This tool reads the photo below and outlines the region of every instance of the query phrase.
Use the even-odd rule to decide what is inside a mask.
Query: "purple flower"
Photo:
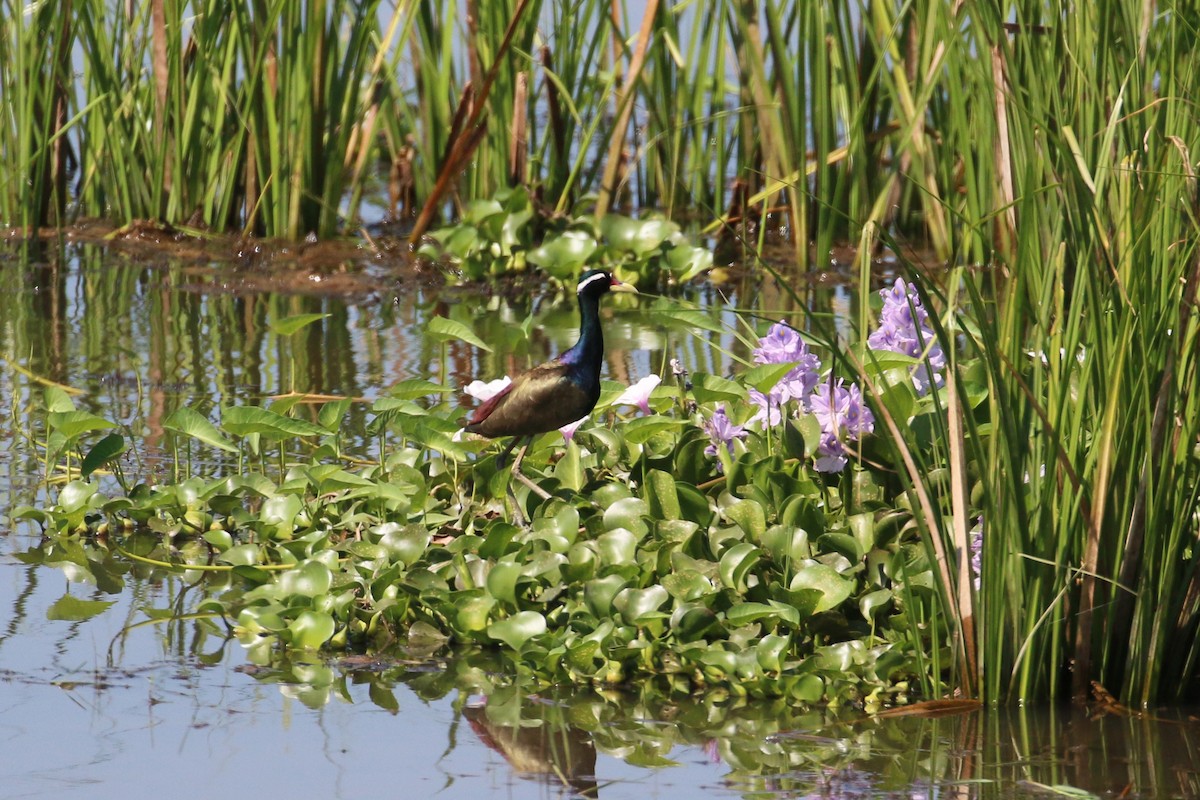
[[[771,398],[778,406],[792,399],[800,400],[802,407],[807,410],[807,398],[819,381],[820,362],[817,356],[810,352],[806,343],[797,331],[781,321],[771,326],[766,335],[760,338],[758,345],[753,351],[754,362],[760,364],[796,362],[796,366],[783,377],[770,392]]]
[[[766,395],[756,389],[751,388],[749,392],[750,400],[757,408],[756,413],[749,419],[748,423],[759,423],[767,427],[772,427],[780,423],[782,419],[782,402],[774,391]]]
[[[982,515],[977,518],[975,526],[969,532],[969,546],[971,557],[971,568],[974,578],[974,586],[977,591],[981,589],[982,581],[982,555],[983,539],[984,519]]]
[[[746,435],[744,426],[732,424],[722,404],[718,404],[711,418],[702,421],[701,426],[705,433],[709,436],[711,443],[704,451],[706,455],[717,455],[718,447],[723,445],[732,456],[734,450],[733,443],[735,439],[743,439]]]
[[[916,358],[923,358],[923,363],[913,366],[909,371],[918,394],[925,394],[932,385],[942,385],[944,381],[940,373],[946,362],[945,354],[937,343],[926,312],[915,288],[906,284],[903,278],[897,278],[892,287],[879,290],[883,301],[879,327],[868,337],[868,344],[872,349],[894,352]]]
[[[847,388],[840,379],[835,383],[826,382],[817,387],[810,400],[811,411],[821,425],[822,433],[815,468],[822,472],[840,472],[847,464],[847,453],[843,444],[844,440],[858,441],[863,435],[873,432],[874,422],[873,414],[864,404],[860,389],[853,383]]]
[[[839,439],[834,434],[822,432],[814,465],[817,472],[830,473],[842,472],[848,462],[847,451]]]
[[[610,404],[614,406],[621,405],[634,405],[641,409],[644,414],[650,414],[649,398],[651,393],[661,382],[661,378],[656,375],[651,375],[630,386]]]
[[[585,417],[563,426],[558,429],[568,443],[572,440],[575,433],[578,429],[588,418],[586,415]]]

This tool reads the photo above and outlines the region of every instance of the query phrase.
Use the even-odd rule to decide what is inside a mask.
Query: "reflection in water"
[[[21,526],[0,540],[0,739],[6,747],[0,782],[10,796],[128,797],[172,787],[175,798],[289,793],[298,796],[544,797],[547,793],[620,798],[703,796],[995,798],[1074,791],[1110,797],[1200,797],[1200,725],[1183,711],[1090,717],[1076,709],[985,711],[940,719],[872,718],[852,709],[807,710],[720,695],[660,696],[648,684],[631,693],[564,690],[536,695],[510,684],[501,663],[423,653],[282,661],[277,653],[251,653],[232,642],[221,620],[189,618],[204,593],[193,584],[148,567],[92,558],[82,549],[45,556],[35,527]],[[456,387],[472,376],[512,373],[571,344],[575,317],[573,297],[549,290],[503,298],[398,285],[351,298],[244,292],[222,271],[124,264],[121,257],[92,248],[48,246],[40,258],[0,253],[0,408],[19,424],[0,427],[0,514],[40,499],[40,396],[47,380],[82,391],[79,406],[119,421],[143,446],[127,469],[151,477],[166,415],[186,404],[202,412],[291,390],[372,398],[406,377],[444,377]],[[652,317],[653,296],[612,314],[607,375],[625,383],[659,370],[669,358],[681,358],[692,371],[727,372],[726,352],[746,355],[731,334],[708,347],[708,334]],[[750,297],[770,319],[785,314],[794,302],[771,280],[747,278],[740,283],[688,290],[713,322],[732,323],[729,308]],[[492,354],[424,339],[420,330],[433,313],[464,322],[495,347]],[[272,333],[270,323],[301,312],[330,315],[289,337]],[[833,288],[814,300],[853,320],[852,294]],[[494,753],[516,777],[500,786],[481,767]],[[347,444],[361,435],[361,413],[347,432]],[[455,735],[464,719],[474,735]]]
[[[463,714],[480,741],[503,757],[518,776],[532,778],[550,783],[559,783],[586,797],[597,797],[596,764],[596,751],[594,743],[588,734],[568,724],[563,718],[560,707],[545,703],[532,703],[522,707],[516,719],[507,719],[485,698],[477,702],[469,702],[463,710]]]

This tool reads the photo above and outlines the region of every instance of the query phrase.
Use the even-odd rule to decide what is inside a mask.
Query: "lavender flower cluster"
[[[732,455],[735,441],[746,438],[748,426],[772,427],[783,420],[788,402],[795,401],[802,413],[811,413],[821,425],[821,435],[814,466],[818,472],[833,473],[843,471],[849,459],[848,442],[855,442],[874,430],[874,418],[857,386],[832,377],[822,381],[820,360],[809,348],[797,331],[781,322],[774,325],[759,340],[752,357],[757,364],[791,363],[795,365],[767,394],[752,388],[749,394],[756,411],[744,425],[734,424],[723,405],[718,405],[712,416],[701,424],[712,442],[704,452],[714,456],[722,446]],[[940,371],[946,364],[945,355],[936,341],[918,293],[898,277],[892,287],[880,291],[883,303],[879,327],[867,338],[871,349],[900,353],[923,360],[909,371],[916,391],[922,394],[944,383]]]
[[[879,326],[868,338],[868,346],[873,349],[893,352],[921,359],[922,363],[913,366],[909,371],[918,394],[925,395],[932,385],[943,386],[943,379],[940,373],[946,362],[945,354],[935,340],[934,333],[928,322],[928,314],[921,304],[918,292],[901,278],[897,278],[891,288],[881,289],[880,294],[884,301]]]

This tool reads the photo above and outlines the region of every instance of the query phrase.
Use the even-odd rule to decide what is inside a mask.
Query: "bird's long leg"
[[[507,458],[514,448],[516,444],[520,441],[522,437],[517,436],[512,438],[508,445],[496,459],[496,465],[498,468],[502,468]]]
[[[525,443],[519,450],[512,467],[512,475],[544,500],[550,499],[551,495],[527,477],[521,472],[520,467],[526,452],[532,441],[532,437],[527,437]]]

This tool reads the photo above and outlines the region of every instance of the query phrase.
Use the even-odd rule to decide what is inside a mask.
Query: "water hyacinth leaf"
[[[597,547],[602,563],[607,566],[631,564],[635,563],[639,538],[626,528],[618,528],[600,535],[596,540]]]
[[[238,626],[251,633],[259,634],[264,633],[277,633],[285,630],[287,626],[279,612],[281,608],[276,602],[271,604],[246,606],[239,612],[237,620]]]
[[[585,231],[569,230],[551,239],[528,253],[526,257],[529,263],[539,266],[549,274],[561,280],[566,280],[577,274],[595,252],[598,246],[594,237]]]
[[[797,366],[797,362],[783,362],[758,364],[746,370],[741,376],[741,381],[747,386],[766,394],[778,384],[780,380]]]
[[[643,444],[656,435],[677,432],[683,427],[684,421],[656,415],[654,416],[639,417],[627,423],[623,429],[623,437],[629,444]]]
[[[783,660],[791,644],[791,637],[787,635],[768,634],[760,639],[755,649],[756,658],[760,667],[765,671],[771,673],[780,673],[783,669]]]
[[[83,621],[91,618],[101,613],[114,604],[115,601],[90,600],[78,598],[68,595],[64,595],[52,604],[47,610],[46,616],[47,620],[64,621]]]
[[[70,410],[72,411],[50,412],[47,419],[47,424],[50,429],[60,434],[70,441],[87,432],[109,429],[116,427],[115,423],[85,411]]]
[[[80,468],[82,477],[87,477],[98,469],[119,456],[125,452],[126,447],[124,438],[119,434],[113,433],[107,435],[91,448],[82,461]]]
[[[567,442],[563,455],[553,467],[553,477],[565,488],[573,492],[578,492],[582,489],[586,477],[582,466],[580,448],[573,440]]]
[[[762,538],[762,545],[776,563],[783,564],[790,562],[798,563],[811,557],[807,533],[800,527],[780,524],[773,526],[765,532]]]
[[[858,563],[862,560],[863,552],[857,540],[846,533],[830,532],[819,537],[816,543],[818,551],[822,553],[837,552],[843,556],[852,563]]]
[[[744,387],[734,381],[716,375],[705,373],[696,373],[693,377],[693,394],[698,404],[704,404],[720,402],[729,403],[747,403],[748,395]]]
[[[529,640],[545,633],[547,629],[547,623],[545,618],[541,613],[533,611],[522,611],[507,619],[494,622],[487,627],[487,635],[497,641],[502,642],[512,649],[518,651],[522,650]]]
[[[674,477],[665,471],[654,469],[647,472],[645,486],[650,516],[658,520],[679,520],[681,516],[681,509]]]
[[[822,597],[813,612],[818,613],[836,608],[849,597],[855,586],[854,581],[845,578],[831,567],[814,561],[799,564],[789,586],[789,590],[812,589],[822,592]]]
[[[738,525],[745,533],[748,540],[755,543],[760,542],[766,529],[766,515],[761,504],[753,500],[744,500],[730,505],[724,508],[723,512],[728,519]]]
[[[767,620],[773,623],[784,622],[793,627],[799,626],[801,616],[798,610],[782,603],[743,602],[731,606],[725,613],[725,618],[728,625],[732,627],[739,627],[753,623]]]
[[[665,255],[665,260],[671,273],[676,280],[682,283],[691,280],[713,267],[714,259],[713,252],[707,248],[691,246],[683,243],[678,243],[668,249]]]
[[[881,589],[866,593],[859,600],[859,606],[862,614],[866,619],[870,620],[880,611],[886,608],[892,599],[892,592],[887,589]]]
[[[486,578],[486,586],[488,591],[494,598],[511,606],[517,606],[517,583],[523,579],[524,564],[514,562],[501,562],[492,566]]]
[[[627,585],[627,581],[618,574],[612,574],[601,578],[593,579],[587,582],[584,587],[584,600],[592,614],[599,619],[606,619],[612,614],[613,606],[613,598]]]
[[[490,353],[493,349],[485,343],[469,328],[461,322],[438,316],[429,319],[426,325],[425,332],[436,341],[442,341],[459,340]]]
[[[645,517],[650,513],[647,503],[639,497],[628,497],[612,503],[603,513],[603,526],[608,530],[623,528],[634,534],[640,539],[648,532],[648,527]]]
[[[252,566],[261,563],[261,551],[259,545],[247,543],[228,548],[217,557],[218,562],[225,563],[236,566]]]
[[[790,696],[801,702],[810,704],[819,702],[824,698],[825,690],[824,682],[821,677],[813,674],[800,675],[798,680],[791,686]]]
[[[614,596],[613,605],[628,624],[635,625],[645,624],[650,617],[659,618],[658,610],[670,597],[668,591],[662,586],[656,584],[643,589],[629,588],[624,589]]]
[[[496,600],[489,596],[475,596],[458,603],[458,611],[456,617],[458,629],[464,632],[476,632],[483,631],[487,628],[491,611],[496,606]]]
[[[267,324],[271,331],[280,336],[289,336],[316,322],[332,316],[327,313],[302,313],[271,321]]]
[[[292,436],[323,436],[327,432],[318,425],[302,420],[284,416],[263,408],[242,406],[223,407],[221,424],[225,430],[235,435],[246,436],[258,434],[274,440]]]
[[[291,635],[291,645],[305,649],[318,649],[323,645],[333,636],[336,626],[332,615],[320,611],[304,610],[288,625],[287,629]]]
[[[200,441],[210,446],[229,452],[237,452],[237,448],[206,418],[190,407],[180,407],[173,412],[163,421],[163,427],[177,434]]]
[[[292,569],[284,572],[279,581],[280,592],[286,596],[296,595],[310,598],[314,598],[328,594],[331,588],[333,575],[331,571],[326,565],[319,562],[310,560],[297,569]]]
[[[62,511],[69,514],[85,507],[97,491],[97,486],[80,480],[68,482],[59,493],[58,504]]]
[[[669,624],[671,631],[683,641],[694,641],[703,635],[718,622],[717,615],[708,607],[698,604],[683,604],[677,606],[671,615]]]
[[[662,577],[662,584],[671,596],[681,601],[696,601],[715,592],[715,588],[710,580],[696,569],[682,569],[667,574]]]
[[[387,548],[393,559],[407,566],[411,566],[423,555],[429,543],[431,536],[431,531],[423,525],[413,524],[401,527],[398,523],[390,522],[379,526],[374,531],[380,535],[379,544]]]
[[[728,588],[743,594],[747,589],[747,577],[760,560],[761,550],[756,546],[748,542],[742,542],[731,547],[724,553],[719,562],[719,573],[723,584]]]
[[[605,243],[617,249],[626,251],[638,256],[646,256],[659,249],[663,243],[680,231],[679,227],[676,223],[662,219],[637,220],[618,214],[611,213],[603,216],[599,224],[600,231]]]

